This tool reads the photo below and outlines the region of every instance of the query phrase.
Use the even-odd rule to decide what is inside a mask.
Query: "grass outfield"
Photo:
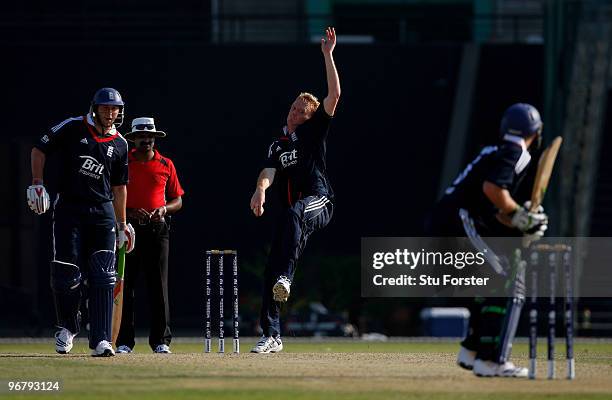
[[[612,343],[576,342],[577,379],[573,382],[562,379],[551,381],[545,380],[544,344],[540,346],[539,380],[478,378],[454,365],[457,345],[452,343],[424,342],[305,341],[285,339],[286,351],[278,354],[258,355],[246,353],[254,341],[242,341],[243,354],[201,354],[202,343],[178,343],[172,345],[173,355],[150,354],[147,344],[139,344],[134,354],[102,359],[90,357],[86,343],[79,341],[70,355],[61,356],[54,353],[52,339],[47,343],[0,343],[0,378],[6,386],[6,380],[61,380],[63,388],[59,394],[8,394],[5,388],[0,389],[0,398],[122,399],[267,399],[446,399],[451,400],[471,399],[612,399]],[[513,350],[516,363],[527,365],[527,344],[517,344]],[[557,375],[565,376],[564,347],[559,340],[557,347]],[[231,339],[226,341],[226,347],[231,345]]]

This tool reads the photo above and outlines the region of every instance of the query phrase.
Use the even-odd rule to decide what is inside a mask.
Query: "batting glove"
[[[130,253],[134,249],[135,245],[135,233],[134,229],[130,223],[121,222],[117,224],[117,235],[116,244],[118,249],[125,245],[126,247],[126,253]]]
[[[48,193],[43,185],[40,184],[36,185],[32,185],[28,187],[26,192],[27,198],[27,202],[31,210],[40,215],[44,213],[49,209],[50,205],[50,198]]]
[[[543,206],[540,206],[534,211],[529,211],[532,202],[527,201],[524,206],[518,208],[511,216],[511,224],[523,232],[531,234],[537,231],[543,225],[547,225],[548,221],[548,216],[544,212]]]
[[[532,243],[536,242],[541,239],[545,234],[546,230],[548,229],[548,225],[546,224],[542,224],[535,228],[531,231],[525,233],[523,237],[524,248],[525,247],[529,247]]]

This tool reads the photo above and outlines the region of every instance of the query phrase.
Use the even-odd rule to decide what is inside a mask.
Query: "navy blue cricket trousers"
[[[326,196],[318,195],[313,195],[300,200],[287,209],[278,219],[270,255],[264,273],[264,283],[262,299],[262,306],[260,316],[260,323],[265,336],[275,336],[280,335],[280,303],[273,300],[272,288],[280,276],[285,276],[292,282],[298,259],[304,250],[308,237],[314,232],[325,227],[330,222],[333,212],[333,204]]]

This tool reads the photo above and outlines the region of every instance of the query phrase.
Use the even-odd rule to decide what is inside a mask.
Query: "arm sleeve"
[[[168,181],[166,186],[166,190],[167,198],[172,199],[182,196],[185,192],[181,186],[178,178],[174,164],[171,160],[167,159],[169,166],[169,176]]]
[[[312,135],[306,135],[307,139],[309,137],[314,140],[319,139],[323,139],[327,137],[330,125],[333,117],[327,114],[324,107],[322,103],[321,103],[315,112],[312,117],[307,123],[310,124],[310,129],[312,129]]]
[[[66,136],[68,135],[66,126],[68,126],[67,122],[62,122],[52,128],[46,133],[39,137],[39,139],[34,143],[34,147],[46,154],[53,153],[57,148],[61,147],[61,143],[64,141]]]
[[[128,165],[128,158],[127,143],[124,148],[122,145],[124,150],[120,153],[116,159],[112,169],[111,174],[110,180],[111,186],[116,186],[127,185],[129,180]]]
[[[518,203],[522,204],[531,198],[532,191],[536,176],[537,172],[538,163],[532,160],[539,160],[540,156],[543,151],[544,150],[540,149],[532,152],[531,155],[531,161],[523,173],[522,173],[517,176],[516,189],[511,195]]]
[[[515,168],[521,154],[521,148],[501,148],[499,152],[493,156],[493,159],[489,171],[486,176],[486,180],[504,189],[511,190],[516,177]]]

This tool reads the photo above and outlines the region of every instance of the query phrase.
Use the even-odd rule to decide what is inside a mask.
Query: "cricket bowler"
[[[263,335],[251,351],[255,353],[273,353],[281,351],[283,347],[280,335],[280,304],[288,300],[297,262],[304,249],[308,237],[314,232],[323,228],[330,222],[333,212],[334,195],[327,173],[326,163],[327,147],[326,141],[340,95],[340,83],[333,57],[333,53],[336,43],[336,34],[333,27],[328,27],[321,41],[321,49],[324,57],[328,92],[322,103],[311,93],[301,93],[293,102],[286,119],[286,123],[276,139],[271,143],[264,166],[258,177],[256,187],[250,202],[250,208],[256,217],[263,216],[266,191],[275,180],[280,187],[281,199],[284,209],[278,220],[271,250],[264,274],[264,282],[260,320]]]

